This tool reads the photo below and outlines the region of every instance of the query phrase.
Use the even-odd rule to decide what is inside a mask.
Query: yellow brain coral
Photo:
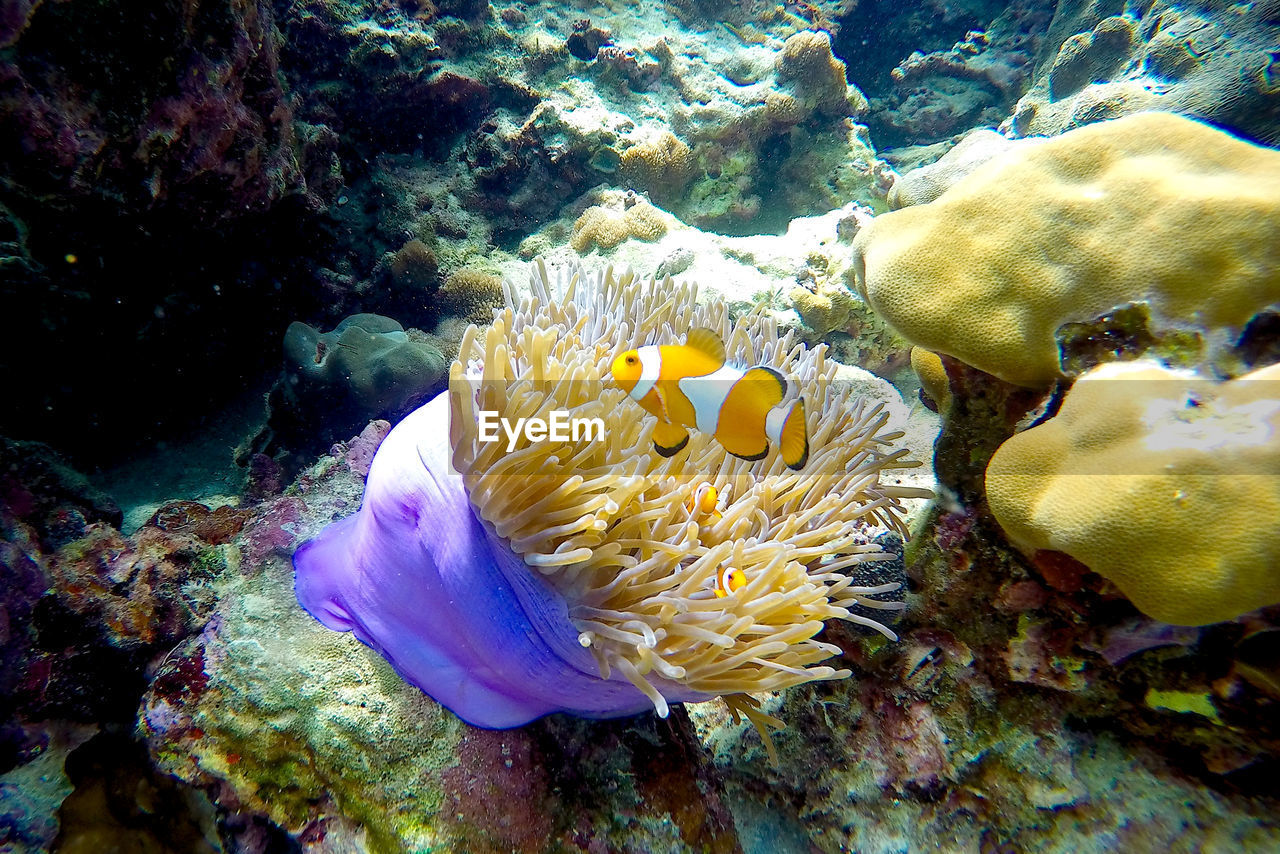
[[[470,268],[462,268],[450,274],[444,285],[435,296],[435,304],[443,314],[464,319],[477,324],[487,324],[492,318],[493,312],[504,305],[504,293],[499,275]]]
[[[858,307],[856,300],[846,288],[831,282],[823,282],[811,288],[801,286],[792,288],[789,294],[793,306],[807,327],[820,336],[847,326]]]
[[[826,619],[846,619],[893,634],[872,619],[850,611],[853,606],[899,607],[867,598],[897,586],[858,587],[849,573],[887,556],[869,538],[885,527],[905,535],[900,499],[927,496],[927,491],[883,483],[883,471],[908,466],[890,443],[902,434],[885,433],[887,414],[835,380],[836,364],[825,359],[825,348],[807,349],[757,314],[734,324],[723,301],[696,302],[696,286],[604,273],[594,278],[572,269],[554,281],[539,260],[527,297],[508,287],[507,306],[486,330],[469,327],[453,367],[450,389],[452,457],[478,513],[570,602],[569,615],[604,674],[623,673],[665,713],[667,703],[649,680],[673,680],[705,694],[733,695],[850,675],[820,662],[840,650],[816,637]],[[675,343],[699,325],[718,331],[735,361],[773,365],[791,375],[809,402],[810,458],[803,472],[787,470],[777,454],[755,463],[731,456],[707,433],[693,433],[686,450],[666,459],[651,451],[653,420],[611,381],[609,365],[618,352],[648,343]],[[602,418],[604,440],[524,442],[509,453],[503,443],[479,441],[479,411],[496,411],[508,419],[541,417]],[[695,490],[709,483],[726,499],[716,514],[695,518],[689,509]],[[745,583],[726,596],[715,596],[715,582],[728,569],[739,570]]]
[[[834,56],[829,34],[824,31],[804,30],[793,34],[786,41],[776,61],[775,72],[779,82],[791,85],[797,96],[809,103],[811,108],[830,117],[841,117],[859,114],[867,110],[867,102],[861,92],[847,83],[845,63]]]
[[[1127,304],[1146,303],[1154,328],[1192,328],[1204,334],[1211,348],[1225,344],[1259,311],[1280,302],[1280,152],[1244,142],[1210,126],[1172,114],[1142,113],[1076,129],[1038,145],[1019,147],[979,168],[933,201],[878,216],[855,239],[853,265],[856,286],[876,311],[913,343],[949,355],[1011,382],[1036,387],[1062,375],[1055,331],[1065,323],[1091,321]]]
[[[689,146],[669,131],[665,131],[656,138],[637,143],[622,153],[620,161],[622,175],[637,188],[648,191],[662,204],[675,200],[694,175],[696,166],[692,152]]]
[[[655,241],[662,237],[668,229],[666,218],[657,208],[641,199],[637,199],[622,211],[599,205],[587,208],[574,223],[569,244],[579,253],[587,253],[595,246],[602,250],[608,250],[631,238],[647,241]]]
[[[1066,553],[1114,582],[1142,612],[1174,624],[1200,625],[1229,619],[1260,607],[1280,603],[1280,407],[1280,364],[1219,385],[1148,362],[1105,365],[1083,376],[1069,392],[1057,416],[1008,440],[993,456],[985,481],[991,509],[1012,542],[1027,550],[1053,550]]]

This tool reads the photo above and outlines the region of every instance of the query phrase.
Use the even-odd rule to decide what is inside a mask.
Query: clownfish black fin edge
[[[687,446],[690,437],[687,433],[682,440],[676,446],[662,446],[658,441],[654,440],[654,451],[664,458],[668,458],[678,453]]]
[[[747,461],[758,461],[767,457],[769,453],[769,446],[767,442],[766,443],[763,450],[755,454],[749,455],[733,452],[729,452],[734,456]]]
[[[749,369],[744,375],[744,379],[750,377],[758,377],[760,372],[770,377],[777,382],[778,387],[777,402],[781,402],[787,395],[789,385],[786,377],[776,369],[765,365],[758,365]]]

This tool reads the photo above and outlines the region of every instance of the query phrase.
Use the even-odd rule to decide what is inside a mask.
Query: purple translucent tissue
[[[587,717],[620,717],[653,708],[653,703],[619,673],[602,680],[594,657],[581,644],[564,599],[475,515],[461,478],[451,467],[448,440],[449,407],[446,392],[409,415],[389,433],[374,457],[360,511],[329,526],[316,538],[303,544],[294,555],[296,593],[300,604],[330,630],[348,631],[384,656],[403,677],[472,725],[497,729],[518,726],[549,713],[563,711]],[[671,702],[706,700],[708,696],[650,676],[656,688]]]

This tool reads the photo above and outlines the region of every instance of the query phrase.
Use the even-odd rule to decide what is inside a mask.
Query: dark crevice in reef
[[[9,404],[0,415],[0,434],[39,439],[68,454],[81,469],[112,465],[142,448],[199,426],[201,416],[233,400],[262,376],[279,370],[280,334],[294,315],[326,300],[313,272],[334,250],[321,225],[332,199],[333,140],[296,123],[278,71],[277,32],[267,0],[231,4],[164,0],[153,3],[35,4],[0,55],[0,242],[0,300],[15,307],[0,359]]]
[[[66,761],[66,773],[74,789],[58,810],[60,831],[50,850],[55,854],[91,851],[144,852],[151,854],[214,854],[219,851],[247,850],[238,843],[251,839],[261,854],[294,854],[302,849],[284,831],[260,819],[253,820],[221,813],[205,794],[152,767],[146,748],[118,727],[109,727],[71,752]]]
[[[68,454],[81,466],[107,465],[170,434],[198,427],[200,416],[236,398],[244,389],[279,370],[282,331],[302,307],[318,299],[306,260],[325,239],[311,216],[284,202],[268,213],[215,229],[192,228],[190,220],[155,215],[123,216],[111,203],[85,204],[73,213],[55,214],[9,200],[11,209],[26,216],[27,248],[38,272],[0,282],[0,298],[23,307],[22,316],[12,318],[11,335],[0,356],[9,403],[0,416],[0,435],[43,440]],[[32,360],[44,361],[49,370],[30,371]]]
[[[856,4],[851,12],[839,20],[839,32],[833,43],[833,52],[846,63],[847,79],[871,98],[885,95],[892,89],[891,71],[915,51],[928,52],[947,49],[964,38],[968,31],[986,27],[1008,4],[1007,0],[971,0],[959,3],[931,1],[907,4],[890,0],[865,0]]]

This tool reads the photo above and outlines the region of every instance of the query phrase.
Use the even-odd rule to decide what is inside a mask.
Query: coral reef
[[[281,852],[788,852],[1280,850],[1280,640],[1274,494],[1280,316],[1276,152],[1280,137],[1280,3],[1158,0],[682,0],[650,5],[495,0],[176,0],[159,4],[14,0],[0,7],[0,298],[16,319],[0,361],[6,394],[0,432],[46,443],[0,439],[0,850]],[[657,277],[656,310],[666,274],[700,282],[699,303],[652,337],[678,341],[692,315],[825,349],[823,383],[879,412],[927,469],[876,472],[881,489],[939,486],[936,504],[905,500],[898,535],[860,527],[832,563],[760,571],[750,562],[775,545],[823,535],[784,493],[743,487],[700,446],[677,478],[613,511],[529,500],[477,443],[436,466],[456,524],[422,524],[432,554],[464,540],[549,596],[503,599],[506,575],[463,576],[458,619],[475,627],[496,600],[508,635],[483,666],[520,668],[536,602],[598,598],[554,613],[580,693],[543,704],[611,714],[670,705],[667,716],[593,721],[556,713],[503,733],[471,728],[396,674],[422,615],[374,649],[323,627],[297,605],[290,555],[378,495],[403,434],[421,427],[443,449],[449,420],[390,422],[438,389],[453,357],[522,374],[542,351],[585,365],[639,329],[570,355],[608,325],[580,316],[560,338],[523,311],[557,304],[546,284],[502,290],[540,253],[548,270],[571,270],[591,253]],[[783,589],[745,599],[607,584],[609,554],[591,537],[615,537],[624,573],[697,578],[723,550]],[[647,419],[600,391],[581,405],[606,409],[630,447],[609,475],[623,480],[650,466]],[[759,661],[729,661],[713,639],[677,640],[708,612],[794,635],[783,648],[713,623]],[[582,575],[527,562],[565,559],[553,529],[587,517],[604,528],[573,534],[602,566]],[[404,550],[376,563],[379,595],[342,599],[362,619],[374,601],[412,610],[424,592],[385,581]],[[709,524],[692,524],[683,497],[694,481],[726,485]],[[291,360],[264,407],[283,328]],[[894,451],[849,443],[853,469]],[[746,705],[734,691],[795,681]],[[547,472],[573,462],[519,450]],[[847,583],[811,580],[846,562]],[[768,596],[817,596],[789,611]],[[528,415],[532,396],[499,401]]]
[[[879,526],[905,534],[900,499],[928,497],[929,491],[885,483],[907,450],[879,449],[901,435],[882,432],[889,418],[883,407],[854,399],[835,380],[835,366],[756,322],[730,326],[723,302],[695,303],[696,288],[569,269],[557,285],[540,261],[532,274],[531,295],[518,303],[509,285],[506,308],[484,333],[469,329],[451,372],[450,394],[418,410],[392,432],[375,458],[362,509],[305,545],[296,555],[298,601],[329,628],[350,632],[386,656],[405,677],[470,723],[505,729],[558,710],[599,718],[633,714],[651,705],[664,717],[670,702],[697,701],[848,675],[819,664],[834,649],[810,640],[826,619],[840,618],[893,633],[851,607],[895,609],[874,597],[897,588],[896,582],[855,585],[847,567],[873,575],[869,565],[884,554],[869,539]],[[766,359],[789,374],[816,409],[806,472],[786,475],[778,457],[760,464],[732,457],[705,434],[676,456],[637,455],[653,425],[627,411],[622,389],[603,383],[615,352],[675,329],[717,329],[736,358],[750,364]],[[592,441],[554,439],[508,447],[485,438],[476,410],[492,411],[511,422],[550,418],[553,410],[601,420],[603,435]],[[684,507],[704,472],[714,472],[727,500],[720,518],[704,532]],[[715,580],[727,563],[743,573],[746,585],[729,597],[713,597]],[[424,539],[426,517],[441,519]],[[443,478],[450,465],[462,478]],[[402,579],[418,579],[407,593]]]
[[[0,431],[54,441],[67,451],[99,457],[102,449],[125,449],[152,428],[179,429],[212,400],[225,401],[243,389],[239,376],[257,365],[256,342],[278,318],[260,299],[263,287],[275,286],[292,299],[308,255],[322,252],[328,241],[314,232],[315,219],[336,197],[337,137],[311,127],[298,129],[280,71],[280,42],[271,2],[173,2],[152,10],[121,2],[5,4],[0,71],[0,204],[5,210],[2,242],[22,247],[0,282],[4,300],[21,300],[27,318],[0,362],[11,383]],[[153,406],[143,407],[101,376],[145,376],[158,389]],[[23,352],[56,352],[68,368],[55,384],[25,369]],[[309,232],[306,251],[299,250],[298,232]]]
[[[892,67],[887,80],[876,86],[866,120],[879,146],[886,148],[938,142],[977,126],[999,124],[1024,90],[1041,44],[1041,33],[1051,14],[1050,4],[1026,0],[1004,4],[995,20],[984,19],[950,47],[926,52],[916,49]]]
[[[240,815],[234,829],[262,816],[320,851],[422,849],[475,852],[566,850],[732,851],[736,845],[733,824],[683,711],[677,708],[665,722],[650,716],[633,721],[597,723],[554,717],[520,730],[498,733],[471,729],[399,678],[383,658],[348,635],[327,631],[296,605],[289,557],[302,540],[315,535],[336,515],[351,512],[359,501],[369,461],[388,428],[386,424],[334,450],[301,475],[290,495],[273,498],[258,509],[238,540],[239,570],[220,577],[219,609],[204,631],[176,649],[157,669],[141,708],[140,725],[159,767],[210,792],[216,802]]]
[[[643,199],[628,196],[621,199],[621,210],[618,205],[611,206],[595,205],[586,209],[574,223],[570,243],[577,252],[585,255],[594,249],[607,251],[630,239],[652,242],[663,236],[668,228],[667,216]]]
[[[1280,28],[1273,3],[1251,3],[1236,7],[1229,4],[1157,2],[1139,5],[1115,3],[1062,4],[1044,43],[1049,52],[1038,66],[1035,82],[1017,104],[1007,125],[1017,135],[1056,134],[1079,125],[1147,110],[1165,110],[1203,119],[1243,136],[1270,144],[1280,141],[1280,88],[1276,84],[1276,46]]]
[[[229,544],[246,520],[237,510],[217,512],[188,501],[164,508],[131,538],[117,531],[121,511],[43,445],[5,440],[0,445],[0,625],[0,816],[7,848],[34,852],[66,848],[94,817],[103,792],[95,797],[81,770],[93,749],[87,742],[101,729],[130,733],[148,668],[204,623],[214,602],[212,585],[225,569],[233,551]],[[149,821],[134,810],[132,827],[147,825],[166,839],[163,828],[181,826],[184,807],[158,794],[145,811],[156,813]],[[131,743],[132,767],[164,789],[135,743]],[[159,792],[140,783],[136,791],[140,799]],[[98,835],[81,850],[98,850],[102,836]],[[122,784],[121,763],[112,763]]]
[[[1280,366],[1264,367],[1221,385],[1154,364],[1140,362],[1102,366],[1079,377],[1054,417],[1011,438],[993,456],[985,477],[990,508],[1011,541],[1031,553],[1044,549],[1063,552],[1115,583],[1143,612],[1162,621],[1184,625],[1201,625],[1223,621],[1280,601],[1280,543],[1270,522],[1280,510],[1280,448],[1273,440],[1280,430]]]
[[[0,66],[0,99],[7,117],[0,140],[0,170],[23,181],[6,192],[65,206],[107,199],[129,211],[158,208],[188,212],[212,223],[270,207],[288,193],[304,189],[292,152],[293,137],[288,103],[277,76],[278,62],[271,4],[254,2],[231,4],[217,13],[194,3],[173,3],[158,15],[144,14],[124,3],[105,2],[90,9],[59,4],[34,4]]]
[[[1280,199],[1280,153],[1244,142],[1210,126],[1170,114],[1145,113],[1077,129],[1034,146],[1021,146],[973,172],[934,201],[878,216],[855,239],[853,268],[858,289],[876,311],[915,344],[950,355],[1007,381],[1042,386],[1063,375],[1057,329],[1069,322],[1090,322],[1131,304],[1143,304],[1151,331],[1192,329],[1211,358],[1227,358],[1229,346],[1255,315],[1280,301],[1280,261],[1275,200]]]
[[[948,189],[987,162],[1002,156],[1015,147],[1038,144],[1040,138],[1011,140],[988,128],[979,128],[967,134],[935,161],[896,176],[885,198],[891,210],[934,201]]]
[[[783,26],[775,49],[756,44],[745,52],[735,36],[720,27],[693,34],[679,27],[662,27],[662,12],[649,19],[611,15],[571,34],[578,56],[532,32],[522,36],[527,60],[522,77],[542,98],[529,112],[499,111],[492,131],[468,146],[476,189],[482,191],[501,231],[509,220],[546,222],[565,204],[600,182],[644,190],[663,206],[693,224],[737,231],[754,221],[781,222],[799,212],[811,213],[841,205],[852,196],[872,201],[867,188],[874,152],[846,121],[866,107],[861,94],[844,81],[843,66],[831,52],[828,35]],[[616,43],[590,49],[584,34],[598,29]],[[777,198],[772,209],[761,205],[761,198]],[[773,165],[781,164],[786,174],[774,175]]]

